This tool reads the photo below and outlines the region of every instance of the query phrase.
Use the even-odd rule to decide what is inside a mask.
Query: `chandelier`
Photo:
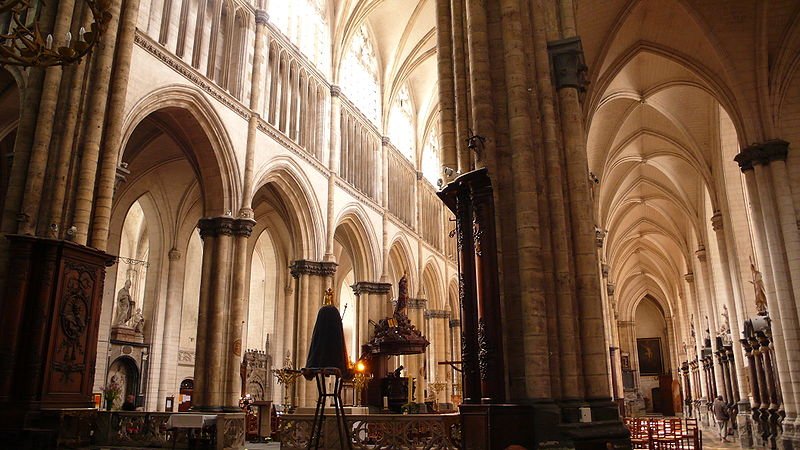
[[[100,38],[110,18],[109,7],[112,0],[82,0],[91,13],[92,21],[88,31],[82,26],[76,39],[70,32],[66,33],[63,40],[50,34],[44,35],[41,31],[39,20],[46,0],[0,0],[0,65],[11,65],[27,67],[32,66],[43,67],[72,64],[88,54]]]

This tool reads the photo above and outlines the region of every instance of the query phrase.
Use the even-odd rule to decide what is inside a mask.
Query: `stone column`
[[[716,323],[719,316],[716,306],[716,299],[712,291],[712,286],[714,281],[707,258],[707,252],[704,245],[700,243],[698,249],[695,253],[700,265],[705,288],[708,308],[705,315],[706,321],[706,326],[710,333],[711,339],[711,348],[713,352],[719,352],[719,347],[717,341],[714,337],[717,330]],[[709,362],[710,366],[713,371],[713,379],[715,383],[722,383],[723,379],[722,368],[720,364],[714,362],[713,356],[709,356]],[[713,392],[724,392],[724,387],[720,384],[715,384]]]
[[[208,340],[208,317],[210,309],[212,282],[212,261],[213,263],[216,237],[216,229],[213,219],[201,219],[198,224],[200,234],[203,244],[200,288],[198,310],[198,322],[196,334],[194,381],[192,400],[193,405],[207,405],[207,374],[206,357],[207,353],[206,344]]]
[[[409,355],[405,356],[407,377],[411,377],[415,378],[415,385],[416,389],[414,395],[415,402],[422,403],[425,401],[425,394],[426,382],[424,374],[425,360],[425,354],[419,354],[417,355]],[[409,298],[407,304],[407,314],[409,319],[414,326],[424,332],[425,328],[425,312],[427,304],[427,299],[421,298]],[[431,343],[431,336],[426,336]],[[431,351],[430,345],[426,351]]]
[[[340,95],[341,91],[339,86],[332,85],[330,89],[331,97],[331,105],[330,118],[331,132],[329,152],[329,161],[328,165],[329,171],[328,177],[326,234],[325,261],[333,261],[335,227],[334,218],[334,212],[335,182],[340,170],[341,138],[341,100]]]
[[[689,286],[689,290],[692,300],[693,312],[690,318],[694,322],[690,323],[693,342],[692,343],[694,348],[693,353],[693,357],[689,360],[699,361],[703,346],[702,334],[698,337],[697,332],[703,328],[699,326],[702,313],[700,305],[700,299],[698,295],[693,272],[689,272],[684,275],[684,279]],[[696,385],[697,393],[695,397],[696,401],[704,400],[706,391],[705,378],[699,376],[699,368],[694,372],[698,374]]]
[[[381,206],[383,207],[382,218],[382,269],[381,282],[387,282],[389,274],[389,251],[388,218],[388,185],[389,181],[388,170],[388,160],[390,141],[388,136],[382,136],[381,140],[382,150],[382,165],[381,188],[382,192],[381,201]]]
[[[225,330],[227,342],[225,368],[225,382],[224,405],[226,409],[235,408],[238,413],[238,403],[242,393],[242,383],[240,373],[243,351],[242,344],[243,332],[248,302],[246,297],[248,290],[247,284],[251,270],[247,253],[248,247],[248,240],[252,233],[255,220],[248,218],[241,218],[233,221],[232,228],[234,244],[231,294],[227,309],[228,315],[227,329]]]
[[[79,244],[84,245],[88,243],[90,221],[94,203],[102,134],[105,124],[107,105],[115,47],[117,39],[102,39],[97,45],[93,52],[92,85],[84,112],[84,129],[80,146],[82,150],[80,165],[76,174],[78,179],[72,223],[77,229],[74,241]],[[111,2],[110,14],[111,18],[107,25],[106,36],[115,36],[119,25],[121,3],[117,2]],[[112,188],[113,186],[113,171],[112,173]]]
[[[456,128],[455,119],[456,98],[455,93],[455,84],[453,66],[454,62],[453,58],[452,31],[450,0],[437,0],[435,4],[437,12],[437,41],[439,96],[439,104],[441,112],[440,139],[440,144],[443,150],[442,155],[442,166],[449,168],[442,174],[442,179],[446,183],[452,180],[456,175],[458,168]]]
[[[116,54],[114,61],[114,76],[111,80],[111,90],[107,108],[108,112],[100,155],[100,164],[98,176],[97,191],[92,224],[91,246],[106,251],[110,225],[112,204],[118,165],[120,161],[123,129],[124,114],[133,48],[140,0],[126,1],[122,19],[119,25]]]
[[[38,114],[27,172],[21,210],[18,216],[18,234],[35,234],[37,225],[45,175],[50,153],[51,138],[53,133],[55,114],[63,68],[57,66],[44,69],[45,73],[38,109]],[[52,35],[57,38],[63,36],[70,28],[74,4],[74,0],[65,0],[58,3],[58,9],[52,29]]]
[[[772,344],[774,348],[774,358],[783,399],[786,417],[783,422],[784,436],[791,440],[798,405],[796,397],[800,392],[796,358],[789,357],[791,349],[797,348],[798,330],[797,314],[793,302],[791,272],[788,268],[787,249],[784,245],[782,232],[783,218],[779,219],[775,199],[773,195],[771,161],[781,161],[785,159],[788,148],[782,140],[760,144],[755,144],[745,148],[734,158],[744,175],[754,221],[753,229],[761,267],[768,269],[763,271],[763,276],[771,324]],[[785,183],[783,179],[778,183]],[[777,224],[781,220],[781,227]]]
[[[437,364],[448,359],[446,346],[447,342],[446,332],[449,331],[450,311],[444,310],[427,310],[424,315],[425,319],[432,325],[428,328],[434,332],[431,340],[433,349],[427,351],[433,351],[433,367],[431,371],[436,376],[429,382],[434,382],[445,383],[449,386],[450,379],[447,366]],[[448,393],[446,392],[447,388],[437,393],[437,401],[446,403],[450,402]]]
[[[720,262],[723,274],[723,281],[725,292],[725,302],[729,315],[729,323],[725,324],[730,328],[730,332],[737,334],[743,319],[739,317],[734,296],[733,286],[731,278],[733,272],[728,253],[725,234],[723,227],[723,217],[721,211],[716,211],[711,219],[712,227],[715,232],[720,258]],[[732,341],[732,353],[735,376],[735,384],[732,385],[732,397],[729,401],[738,403],[742,395],[746,389],[744,385],[745,376],[744,365],[742,358],[743,353],[740,342],[735,335]]]
[[[185,262],[180,251],[174,248],[169,251],[169,265],[167,275],[167,292],[165,302],[165,322],[164,326],[159,381],[158,396],[156,403],[160,412],[164,407],[164,399],[170,395],[176,395],[179,387],[176,379],[179,345],[181,312],[183,293],[183,283],[185,271]]]
[[[376,323],[383,318],[383,314],[385,306],[388,302],[388,295],[391,290],[391,284],[387,283],[360,281],[351,286],[356,297],[357,311],[357,339],[360,353],[360,346],[368,342],[372,334],[372,327],[370,320]],[[352,355],[354,358],[360,355]]]
[[[792,357],[793,350],[800,346],[800,331],[798,327],[798,320],[794,304],[793,287],[788,267],[786,251],[783,238],[780,230],[772,187],[773,181],[768,167],[760,164],[754,165],[754,169],[763,220],[763,226],[768,247],[772,276],[775,286],[776,305],[769,304],[770,315],[774,322],[779,322],[783,332],[783,342],[774,341],[779,346],[783,346],[787,360],[788,373],[779,375],[786,414],[784,421],[784,431],[789,437],[793,436],[797,416],[798,394],[800,394],[800,361]]]
[[[449,323],[451,339],[450,338],[451,351],[449,360],[454,362],[455,367],[459,367],[462,360],[461,349],[461,344],[462,340],[461,335],[461,319],[450,319]],[[450,394],[462,395],[461,390],[462,389],[461,376],[452,366],[448,366],[448,370],[450,371],[450,377],[452,385],[450,387]],[[447,401],[452,401],[450,396]]]
[[[196,354],[194,404],[194,409],[209,411],[221,411],[226,405],[225,392],[226,368],[230,350],[227,339],[227,331],[229,315],[229,296],[231,268],[231,256],[234,219],[229,216],[200,219],[199,225],[204,241],[201,285]]]

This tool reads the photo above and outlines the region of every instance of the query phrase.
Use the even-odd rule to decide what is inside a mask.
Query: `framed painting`
[[[661,347],[661,338],[637,338],[637,349],[639,364],[639,371],[641,376],[655,376],[664,374]]]

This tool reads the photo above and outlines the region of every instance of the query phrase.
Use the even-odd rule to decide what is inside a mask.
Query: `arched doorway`
[[[117,358],[110,364],[106,381],[106,386],[113,385],[117,386],[119,395],[117,395],[112,404],[112,410],[119,410],[128,395],[133,395],[136,400],[136,405],[140,405],[140,390],[141,384],[140,370],[136,363],[132,358],[126,356],[122,356]]]

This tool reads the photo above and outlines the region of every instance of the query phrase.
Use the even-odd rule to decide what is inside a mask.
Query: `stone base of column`
[[[708,411],[707,402],[705,398],[701,398],[697,409],[699,418],[702,425],[706,427],[710,426]]]
[[[743,448],[753,448],[753,436],[752,432],[753,428],[751,409],[749,402],[745,401],[740,401],[737,405],[738,412],[736,417],[738,440],[740,444]]]
[[[610,401],[588,403],[565,403],[560,405],[550,401],[533,402],[527,404],[464,404],[460,405],[463,448],[474,449],[488,449],[505,448],[511,445],[518,445],[528,448],[567,448],[579,450],[586,449],[606,449],[611,445],[615,449],[631,449],[629,430],[620,421],[616,405]],[[581,406],[591,411],[591,422],[581,422]]]
[[[797,423],[788,418],[783,421],[782,426],[783,431],[776,440],[777,448],[784,450],[791,450],[800,449],[800,436],[798,433]],[[770,445],[769,438],[765,444]]]

